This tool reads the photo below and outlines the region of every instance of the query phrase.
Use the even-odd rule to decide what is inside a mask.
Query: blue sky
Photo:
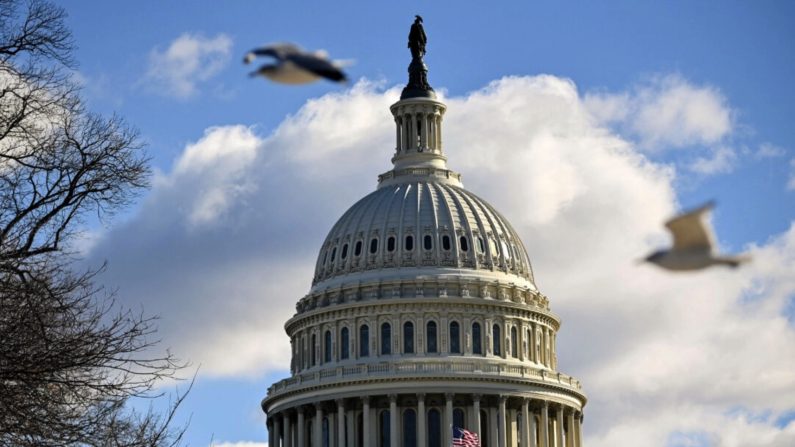
[[[575,262],[553,246],[579,239],[552,230],[567,229],[567,210],[594,220],[593,229],[610,217],[592,211],[597,203],[611,209],[609,190],[638,187],[638,197],[614,196],[631,204],[660,203],[623,216],[646,247],[666,242],[658,224],[679,206],[690,207],[712,198],[719,203],[714,221],[723,248],[734,251],[757,250],[764,257],[738,279],[723,272],[676,281],[644,270],[664,296],[702,283],[716,298],[757,295],[767,311],[752,317],[792,336],[792,223],[795,218],[795,107],[795,3],[779,1],[671,2],[631,1],[583,2],[505,2],[495,7],[481,2],[83,2],[64,3],[77,45],[78,75],[92,110],[119,114],[142,133],[157,172],[153,190],[108,228],[92,228],[88,261],[109,260],[108,283],[119,287],[126,302],[162,315],[164,343],[203,367],[183,412],[194,416],[186,438],[191,445],[267,439],[258,405],[269,383],[286,374],[285,347],[265,352],[259,345],[287,344],[285,338],[252,329],[263,322],[237,320],[252,302],[274,306],[283,317],[309,288],[314,257],[326,231],[350,204],[373,189],[376,175],[387,170],[392,148],[388,104],[395,99],[393,87],[404,84],[409,57],[405,39],[414,14],[423,15],[428,39],[429,81],[448,101],[447,151],[451,167],[460,170],[468,187],[495,203],[521,229],[542,287],[565,322],[561,335],[562,369],[581,376],[592,399],[593,420],[612,406],[599,404],[614,384],[605,378],[608,372],[578,346],[578,338],[590,335],[579,292],[611,281],[616,271],[587,272],[593,283],[569,279],[560,266]],[[543,165],[519,196],[536,205],[532,214],[499,194],[473,160],[490,154],[462,147],[469,140],[454,138],[455,122],[516,98],[528,122],[491,122],[478,136],[518,148],[491,153],[503,165],[549,158],[544,146],[522,145],[549,134],[583,147],[554,159],[568,184],[545,181]],[[352,82],[345,87],[323,82],[296,88],[248,78],[241,56],[260,43],[291,40],[311,49],[326,49],[333,58],[356,60],[348,69]],[[706,395],[693,415],[714,414],[716,427],[729,418],[755,434],[757,419],[725,413],[723,406],[785,414],[793,405],[760,403],[741,393],[725,401]],[[229,340],[228,356],[273,359],[258,366],[225,363],[184,340],[208,342],[185,326],[207,324],[219,345]],[[192,311],[190,297],[169,298],[222,270],[232,286],[230,296],[205,297]],[[662,444],[696,431],[700,439],[716,439],[709,432],[663,417],[666,434],[648,433]],[[736,309],[712,306],[699,316],[717,326],[735,324]],[[638,182],[614,185],[594,171],[614,162]],[[609,429],[585,425],[592,445],[614,445]],[[665,416],[682,410],[640,390],[625,398],[658,402]],[[162,278],[141,266],[144,258],[176,270]],[[349,146],[322,136],[350,124]],[[631,154],[624,159],[596,163],[603,149],[607,161],[616,147]],[[795,383],[789,363],[776,366],[785,384]],[[720,353],[722,337],[698,339]],[[510,130],[497,138],[488,134],[511,124],[528,131]],[[191,196],[190,190],[215,192],[214,199]],[[508,171],[505,188],[522,175]],[[634,359],[610,352],[616,364]],[[792,338],[774,349],[794,350]],[[790,326],[777,327],[781,315],[790,317]],[[631,305],[626,308],[642,314],[653,309]],[[262,337],[241,346],[248,332]],[[322,189],[336,190],[334,197],[323,196]],[[322,170],[332,165],[336,176]]]

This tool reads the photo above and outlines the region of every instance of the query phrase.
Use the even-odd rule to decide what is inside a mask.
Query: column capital
[[[322,411],[322,403],[320,402],[316,402],[318,403],[314,403],[314,406],[317,411]]]
[[[397,394],[389,394],[388,397],[390,404],[392,403],[396,403],[397,398]]]
[[[369,405],[371,398],[369,395],[366,395],[361,397],[361,400],[363,404]]]
[[[445,393],[444,395],[446,400],[448,401],[453,400],[454,396],[454,393]]]
[[[509,396],[503,395],[499,395],[498,398],[500,403],[503,404],[505,403],[508,397]]]
[[[336,399],[335,400],[336,404],[337,402],[338,407],[344,408],[344,399],[340,398]]]
[[[426,394],[424,393],[417,393],[416,396],[418,400],[418,402],[420,401],[424,401],[426,396]]]
[[[543,400],[543,407],[545,410],[549,408],[549,402],[545,400],[544,402]]]
[[[296,413],[299,415],[303,415],[305,411],[303,407],[304,406],[299,406],[295,408]]]
[[[481,394],[473,394],[472,396],[473,402],[479,402],[481,400],[482,396]]]

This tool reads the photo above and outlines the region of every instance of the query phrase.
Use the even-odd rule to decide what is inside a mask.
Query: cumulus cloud
[[[775,420],[794,406],[795,372],[795,331],[783,312],[795,294],[795,226],[763,245],[749,247],[755,262],[737,271],[717,269],[694,275],[671,275],[650,267],[638,267],[634,261],[668,239],[661,223],[678,209],[673,168],[653,162],[632,142],[593,116],[616,114],[609,103],[602,111],[590,95],[583,98],[572,81],[551,76],[507,77],[462,97],[446,98],[445,147],[450,167],[463,173],[466,187],[492,203],[512,222],[528,249],[540,287],[564,322],[558,341],[561,370],[582,378],[589,396],[585,429],[588,446],[686,445],[703,439],[714,445],[791,445],[795,423],[777,424]],[[172,170],[160,175],[138,215],[94,244],[91,256],[111,261],[105,279],[133,301],[162,316],[160,334],[177,352],[202,365],[204,374],[220,376],[254,375],[289,365],[289,344],[282,325],[294,313],[294,304],[309,288],[317,252],[325,234],[345,209],[374,188],[376,175],[389,169],[395,129],[387,107],[398,99],[399,91],[361,81],[348,91],[312,100],[267,135],[245,126],[214,127],[185,149]],[[722,133],[705,124],[692,138],[713,142]],[[654,105],[670,102],[649,92],[642,102]],[[678,96],[672,87],[655,90],[662,97]]]
[[[714,149],[708,157],[698,157],[687,167],[693,172],[705,175],[723,174],[731,172],[734,168],[737,160],[737,153],[731,148],[725,146]]]
[[[642,149],[657,150],[687,147],[697,145],[715,145],[731,133],[733,125],[733,113],[722,93],[716,87],[695,85],[678,75],[657,76],[645,83],[634,88],[631,92],[613,93],[600,92],[587,94],[584,99],[584,104],[599,122],[616,125],[626,134],[637,139]]]
[[[209,38],[199,35],[184,33],[177,38],[164,50],[156,48],[151,51],[149,57],[149,66],[143,82],[156,92],[165,95],[184,99],[196,95],[198,91],[198,85],[209,80],[220,72],[229,63],[232,40],[229,36],[222,34]]]

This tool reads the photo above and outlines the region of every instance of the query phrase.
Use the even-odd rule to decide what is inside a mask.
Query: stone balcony
[[[532,366],[475,360],[436,360],[417,362],[409,362],[403,360],[322,368],[298,374],[275,383],[269,388],[266,400],[273,399],[285,394],[295,392],[307,387],[335,384],[343,382],[369,379],[398,378],[402,379],[419,378],[452,379],[469,378],[473,379],[484,378],[492,379],[496,378],[525,379],[529,381],[566,388],[582,395],[582,386],[579,380],[564,374]]]

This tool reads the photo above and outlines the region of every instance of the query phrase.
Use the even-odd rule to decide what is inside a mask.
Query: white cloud
[[[594,105],[583,101],[572,81],[549,76],[504,78],[464,97],[447,98],[444,137],[450,167],[461,172],[467,187],[502,211],[522,236],[534,264],[537,281],[565,322],[558,337],[561,370],[582,378],[589,396],[585,429],[588,446],[661,446],[706,440],[721,445],[785,445],[793,439],[793,423],[780,428],[772,420],[795,405],[795,331],[783,313],[795,291],[795,226],[761,246],[749,248],[755,261],[736,271],[716,269],[693,275],[670,275],[649,266],[636,266],[634,260],[668,240],[661,223],[677,209],[673,169],[650,161],[628,140],[594,121]],[[244,126],[215,127],[186,149],[172,171],[161,175],[138,216],[94,245],[94,257],[111,261],[105,279],[148,310],[161,315],[161,335],[177,352],[202,365],[204,374],[220,376],[252,375],[289,366],[289,346],[282,324],[294,311],[294,304],[309,288],[316,255],[325,234],[347,207],[374,188],[376,175],[389,169],[395,129],[387,107],[397,99],[399,88],[383,91],[365,81],[348,91],[312,100],[265,137]],[[772,416],[767,421],[746,416],[766,412]]]
[[[150,53],[148,70],[145,76],[144,82],[149,84],[152,90],[165,95],[180,98],[187,98],[197,94],[199,84],[207,81],[219,73],[229,63],[232,40],[229,36],[222,34],[209,38],[184,32],[164,50],[155,47]]]
[[[268,447],[268,443],[264,442],[248,441],[236,441],[234,442],[213,442],[209,447]]]
[[[791,191],[795,190],[795,158],[792,158],[789,163],[790,167],[790,171],[789,178],[787,184],[787,188],[790,192]]]
[[[777,158],[786,155],[786,151],[782,148],[773,144],[769,143],[762,143],[759,147],[755,153],[754,152],[754,157],[758,159],[771,158]]]
[[[697,145],[713,145],[725,138],[732,132],[733,122],[733,113],[721,92],[716,87],[695,85],[678,75],[668,75],[653,78],[648,82],[634,88],[631,92],[613,93],[588,93],[584,99],[584,104],[599,122],[617,125],[630,136],[636,138],[642,148],[657,150],[686,147]]]
[[[687,167],[693,172],[705,175],[723,174],[731,172],[734,168],[737,160],[737,154],[733,149],[724,146],[714,149],[709,157],[698,157]]]

